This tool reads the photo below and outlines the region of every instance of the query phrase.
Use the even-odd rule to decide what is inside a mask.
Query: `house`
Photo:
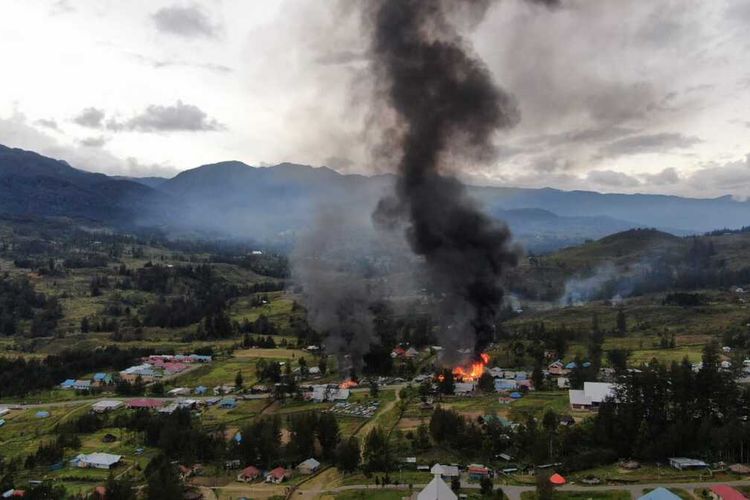
[[[164,406],[158,409],[158,413],[163,414],[170,415],[174,413],[179,407],[178,403],[174,402],[173,402],[165,406]]]
[[[470,394],[474,392],[475,385],[470,382],[455,382],[454,395],[466,395]]]
[[[140,399],[130,400],[127,404],[128,408],[133,409],[153,409],[161,407],[163,404],[162,400],[142,398]]]
[[[219,403],[219,407],[226,409],[232,409],[236,408],[237,405],[236,400],[234,397],[227,397],[222,399]]]
[[[150,382],[162,378],[162,373],[155,370],[153,365],[148,363],[143,363],[143,364],[130,367],[120,372],[119,373],[121,379],[131,383],[140,377],[143,382]]]
[[[430,471],[433,475],[437,474],[443,478],[448,478],[459,477],[460,474],[457,466],[442,465],[438,463],[433,465]]]
[[[470,479],[479,480],[486,477],[489,477],[489,469],[483,465],[479,464],[471,464],[467,467],[467,471]]]
[[[560,359],[551,363],[548,367],[548,371],[550,375],[557,376],[565,375],[569,372],[565,367],[564,363]]]
[[[96,413],[103,413],[115,410],[123,406],[123,402],[115,400],[103,400],[97,402],[92,405],[92,410]]]
[[[418,351],[412,347],[411,347],[405,351],[404,356],[408,358],[413,358],[418,356]]]
[[[571,407],[575,409],[593,409],[598,407],[604,401],[615,396],[615,387],[613,384],[600,382],[584,382],[584,386],[583,390],[569,390],[569,399]]]
[[[163,368],[167,374],[174,374],[179,373],[187,369],[188,365],[178,362],[170,362],[164,364]]]
[[[446,484],[441,477],[443,469],[439,464],[435,464],[431,471],[434,477],[425,487],[425,488],[416,495],[417,500],[457,500],[457,496]]]
[[[6,415],[10,412],[9,408],[5,407],[0,407],[0,417],[2,417]]]
[[[747,500],[747,497],[741,493],[737,490],[727,485],[714,485],[709,488],[709,496],[715,500]]]
[[[515,379],[511,379],[495,378],[494,383],[495,391],[497,392],[512,391],[516,389],[518,385]]]
[[[235,388],[235,386],[227,384],[217,386],[213,388],[213,394],[217,395],[221,395],[228,394],[234,392]]]
[[[199,386],[194,389],[194,393],[197,395],[205,395],[208,390],[208,388],[204,386]]]
[[[20,498],[25,496],[25,490],[17,489],[9,489],[2,494],[2,498]]]
[[[402,357],[405,355],[406,351],[402,348],[400,346],[398,347],[394,348],[392,352],[391,353],[391,357],[393,358]]]
[[[170,390],[167,394],[170,396],[185,396],[190,394],[190,388],[180,387],[179,388],[175,388]]]
[[[109,469],[116,465],[121,461],[122,457],[121,455],[117,455],[106,453],[100,453],[85,454],[80,454],[71,462],[79,468],[86,468]]]
[[[103,372],[99,372],[94,374],[93,379],[95,385],[99,386],[108,385],[112,383],[113,379],[111,375]]]
[[[312,367],[308,368],[308,375],[310,375],[312,377],[317,377],[321,375],[321,372],[319,367],[313,366],[315,367]]]
[[[317,471],[320,467],[320,462],[313,458],[309,458],[301,463],[297,466],[297,470],[302,474],[308,474],[306,475],[312,474]]]
[[[708,468],[708,464],[700,460],[682,457],[675,457],[673,458],[669,458],[669,463],[672,468],[679,470],[693,470],[704,469]]]
[[[261,476],[261,471],[257,468],[251,465],[242,470],[237,477],[237,481],[248,482],[252,481],[256,479]]]
[[[63,389],[72,389],[77,381],[74,379],[67,379],[61,383],[60,386]]]
[[[680,497],[667,489],[662,487],[659,487],[638,498],[638,500],[680,500]]]
[[[265,481],[270,483],[279,484],[288,478],[290,474],[285,468],[281,467],[277,467],[271,470],[265,477]]]
[[[569,388],[570,386],[570,382],[568,378],[566,377],[558,377],[557,380],[557,384],[558,388],[563,389]]]
[[[73,385],[73,389],[76,390],[84,391],[92,389],[91,388],[91,380],[76,380],[74,384]]]

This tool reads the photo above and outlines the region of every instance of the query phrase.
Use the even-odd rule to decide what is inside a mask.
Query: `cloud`
[[[165,164],[156,164],[142,163],[134,158],[123,159],[118,157],[101,147],[93,147],[85,145],[80,140],[75,144],[65,144],[38,128],[31,125],[22,113],[17,112],[7,118],[0,116],[0,143],[6,146],[34,151],[49,157],[66,161],[73,167],[94,172],[100,172],[110,175],[147,176],[153,175],[166,176],[172,177],[176,172],[175,168]]]
[[[202,37],[213,38],[217,37],[220,31],[220,26],[213,24],[208,16],[199,5],[193,4],[185,6],[179,5],[174,5],[160,9],[151,16],[158,30],[163,33],[189,38]]]
[[[79,142],[82,146],[95,148],[99,148],[103,146],[107,143],[109,139],[103,136],[98,136],[96,137],[90,137],[79,140]]]
[[[59,131],[59,127],[55,119],[40,119],[33,122],[37,125],[50,129],[54,130]]]
[[[75,12],[75,8],[71,5],[69,0],[58,0],[53,3],[51,10],[51,15],[60,15]]]
[[[586,177],[587,181],[603,186],[611,187],[626,188],[639,186],[641,184],[639,180],[634,177],[624,173],[611,170],[595,170],[589,172]]]
[[[189,61],[181,59],[159,59],[136,53],[129,52],[125,52],[127,55],[144,64],[155,69],[160,69],[176,67],[194,68],[209,71],[220,74],[228,74],[234,71],[231,67],[221,64],[214,63]]]
[[[107,128],[114,131],[125,130],[144,132],[187,131],[216,131],[225,129],[224,125],[211,118],[202,110],[195,105],[185,104],[179,100],[173,105],[150,105],[141,113],[123,122],[111,118],[107,123]]]
[[[104,111],[93,107],[90,107],[83,110],[80,114],[73,118],[73,122],[81,126],[91,128],[101,128],[105,117]]]
[[[640,176],[643,180],[645,184],[657,185],[658,186],[673,185],[680,182],[680,176],[675,168],[664,168],[661,172],[654,174],[643,174]]]
[[[679,149],[687,149],[698,143],[702,142],[699,138],[678,133],[657,133],[653,134],[642,134],[617,140],[599,149],[601,157],[613,157],[649,153],[663,153]]]
[[[746,197],[750,196],[750,153],[743,159],[722,164],[712,164],[695,171],[686,181],[688,186],[697,192],[701,192],[717,194],[725,194],[729,193]]]

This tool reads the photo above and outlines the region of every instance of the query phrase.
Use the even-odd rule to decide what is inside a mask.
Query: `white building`
[[[92,405],[92,410],[97,413],[102,413],[115,410],[123,406],[123,402],[115,400],[103,400],[97,402]]]
[[[96,452],[88,455],[82,454],[76,457],[75,461],[78,467],[82,468],[86,468],[109,469],[120,462],[123,456]]]
[[[589,409],[596,408],[604,401],[615,396],[615,384],[599,382],[584,382],[584,386],[583,390],[569,390],[569,399],[571,407],[577,409]]]
[[[422,491],[417,494],[417,500],[457,500],[457,496],[446,484],[442,479],[443,467],[437,464],[431,470],[434,476],[433,479]]]

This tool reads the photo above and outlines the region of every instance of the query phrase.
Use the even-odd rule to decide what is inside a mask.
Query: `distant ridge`
[[[197,167],[180,173],[171,179],[112,177],[76,169],[66,163],[28,151],[0,146],[0,213],[84,217],[108,223],[156,225],[181,234],[200,232],[266,239],[289,238],[311,226],[321,207],[342,210],[349,217],[369,225],[372,210],[379,199],[390,192],[395,177],[388,175],[368,176],[341,174],[329,168],[286,163],[268,167],[253,167],[239,161],[226,161]],[[712,199],[694,199],[675,196],[634,194],[605,194],[587,191],[562,191],[550,188],[538,189],[470,186],[468,190],[492,215],[507,222],[518,239],[533,251],[549,251],[637,227],[653,227],[680,235],[710,231],[717,228],[737,228],[750,225],[750,203],[737,201],[728,196]]]

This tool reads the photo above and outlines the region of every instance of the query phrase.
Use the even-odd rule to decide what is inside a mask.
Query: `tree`
[[[458,493],[460,489],[460,479],[457,477],[452,477],[451,482],[451,489],[454,493],[458,494]]]
[[[129,475],[125,474],[121,478],[117,479],[110,473],[105,486],[106,495],[105,496],[106,500],[136,500],[136,491],[132,480]]]
[[[487,496],[491,494],[493,489],[493,484],[492,480],[488,477],[483,477],[480,481],[480,491],[483,496]]]
[[[146,467],[145,471],[145,475],[147,479],[146,492],[146,496],[147,500],[177,499],[182,498],[182,488],[176,468],[170,461],[166,455],[162,453],[153,458]]]
[[[454,376],[452,370],[448,368],[443,368],[438,376],[438,391],[442,394],[450,395],[454,394],[455,390],[455,383]]]
[[[379,390],[378,383],[374,379],[370,381],[369,388],[370,397],[374,399],[378,399]]]
[[[550,473],[547,471],[538,470],[536,474],[536,491],[538,500],[551,500],[554,496],[554,489],[552,484],[550,481]]]
[[[540,364],[536,364],[533,370],[531,375],[531,379],[533,386],[536,390],[542,390],[544,386],[544,374]]]
[[[238,371],[235,378],[235,385],[236,389],[238,389],[242,388],[243,384],[243,378],[242,374],[240,370],[238,370]]]
[[[627,332],[627,323],[626,316],[624,311],[621,307],[618,311],[616,319],[617,330],[620,335],[625,335]]]
[[[338,422],[334,415],[328,412],[319,413],[316,435],[321,446],[323,457],[329,459],[334,457],[336,449],[341,437]],[[359,446],[357,442],[357,450]]]
[[[389,444],[388,439],[382,427],[376,425],[368,434],[365,439],[363,456],[365,469],[371,472],[378,471],[388,472],[390,468]]]
[[[487,372],[484,372],[480,377],[478,381],[478,386],[481,391],[485,392],[490,393],[495,391],[494,381],[494,377]]]
[[[623,371],[627,369],[627,361],[631,354],[631,351],[626,349],[613,349],[608,351],[607,352],[607,358],[611,367],[618,371]]]
[[[359,441],[355,436],[351,436],[348,440],[342,440],[336,448],[335,456],[337,468],[344,472],[352,472],[356,470],[359,465],[361,456]]]

